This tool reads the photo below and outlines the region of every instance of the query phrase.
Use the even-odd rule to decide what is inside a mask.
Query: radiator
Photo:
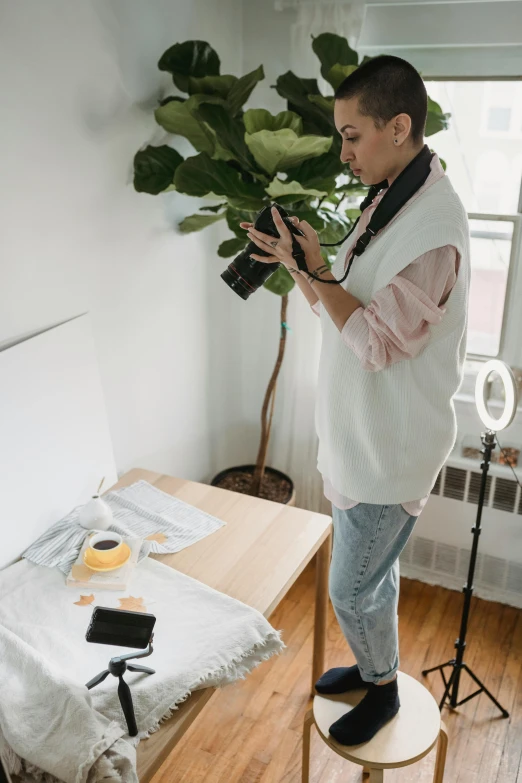
[[[448,463],[442,469],[428,501],[400,558],[400,571],[403,576],[461,591],[466,581],[473,539],[471,529],[475,523],[481,475],[477,462],[477,470],[460,467]],[[506,469],[492,464],[487,482],[473,586],[475,596],[522,608],[522,497],[520,488],[515,480],[506,476]]]

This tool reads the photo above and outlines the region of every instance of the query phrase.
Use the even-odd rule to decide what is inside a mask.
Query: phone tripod
[[[130,688],[123,678],[123,675],[127,669],[133,672],[142,672],[148,674],[154,674],[155,670],[143,666],[126,664],[128,660],[145,657],[149,656],[153,651],[152,642],[152,638],[145,652],[136,654],[131,653],[111,658],[108,665],[108,669],[104,670],[89,681],[86,685],[87,689],[91,689],[102,682],[110,674],[119,678],[118,694],[121,705],[127,724],[129,736],[136,736],[138,733]]]

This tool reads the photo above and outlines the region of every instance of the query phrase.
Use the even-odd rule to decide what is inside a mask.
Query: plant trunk
[[[288,294],[282,296],[280,322],[281,320],[281,332],[278,355],[275,366],[266,391],[261,414],[261,423],[262,427],[261,436],[255,468],[250,489],[249,494],[255,496],[259,496],[260,489],[263,481],[268,447],[274,407],[277,380],[284,356],[287,328],[282,324],[286,323],[286,316],[288,301]],[[271,407],[268,423],[267,422],[267,414],[269,406]]]

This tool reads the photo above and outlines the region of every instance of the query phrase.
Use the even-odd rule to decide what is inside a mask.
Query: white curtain
[[[318,445],[314,417],[321,335],[320,321],[296,286],[289,296],[287,322],[292,329],[287,334],[285,357],[279,377],[267,464],[283,471],[291,477],[296,486],[296,506],[327,514],[331,514],[331,503],[324,498],[322,477],[317,468],[317,453]],[[274,10],[296,9],[296,19],[290,30],[290,68],[296,75],[308,78],[317,78],[322,94],[333,94],[333,89],[320,75],[320,62],[311,48],[311,33],[315,36],[326,31],[346,37],[351,47],[355,49],[363,20],[364,6],[362,2],[347,2],[327,0],[274,0]]]

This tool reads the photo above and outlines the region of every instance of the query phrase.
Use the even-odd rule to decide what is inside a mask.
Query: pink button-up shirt
[[[445,311],[444,305],[456,281],[459,259],[455,246],[447,245],[427,252],[413,261],[394,277],[386,287],[378,291],[368,306],[357,308],[347,320],[341,332],[341,338],[359,359],[363,368],[369,371],[379,371],[395,362],[412,358],[422,350],[430,338],[429,326],[440,322]],[[353,247],[360,235],[364,232],[375,209],[386,192],[386,189],[377,195],[361,215],[352,243],[347,251],[344,266],[345,270]],[[350,509],[358,503],[341,495],[334,488],[327,477],[323,475],[325,496],[340,509]],[[423,185],[402,209],[406,209],[411,202],[441,177],[446,176],[436,153],[431,160],[431,172]],[[410,515],[418,516],[430,495],[418,500],[406,500],[401,504]],[[311,308],[319,316],[321,302],[317,301]]]

